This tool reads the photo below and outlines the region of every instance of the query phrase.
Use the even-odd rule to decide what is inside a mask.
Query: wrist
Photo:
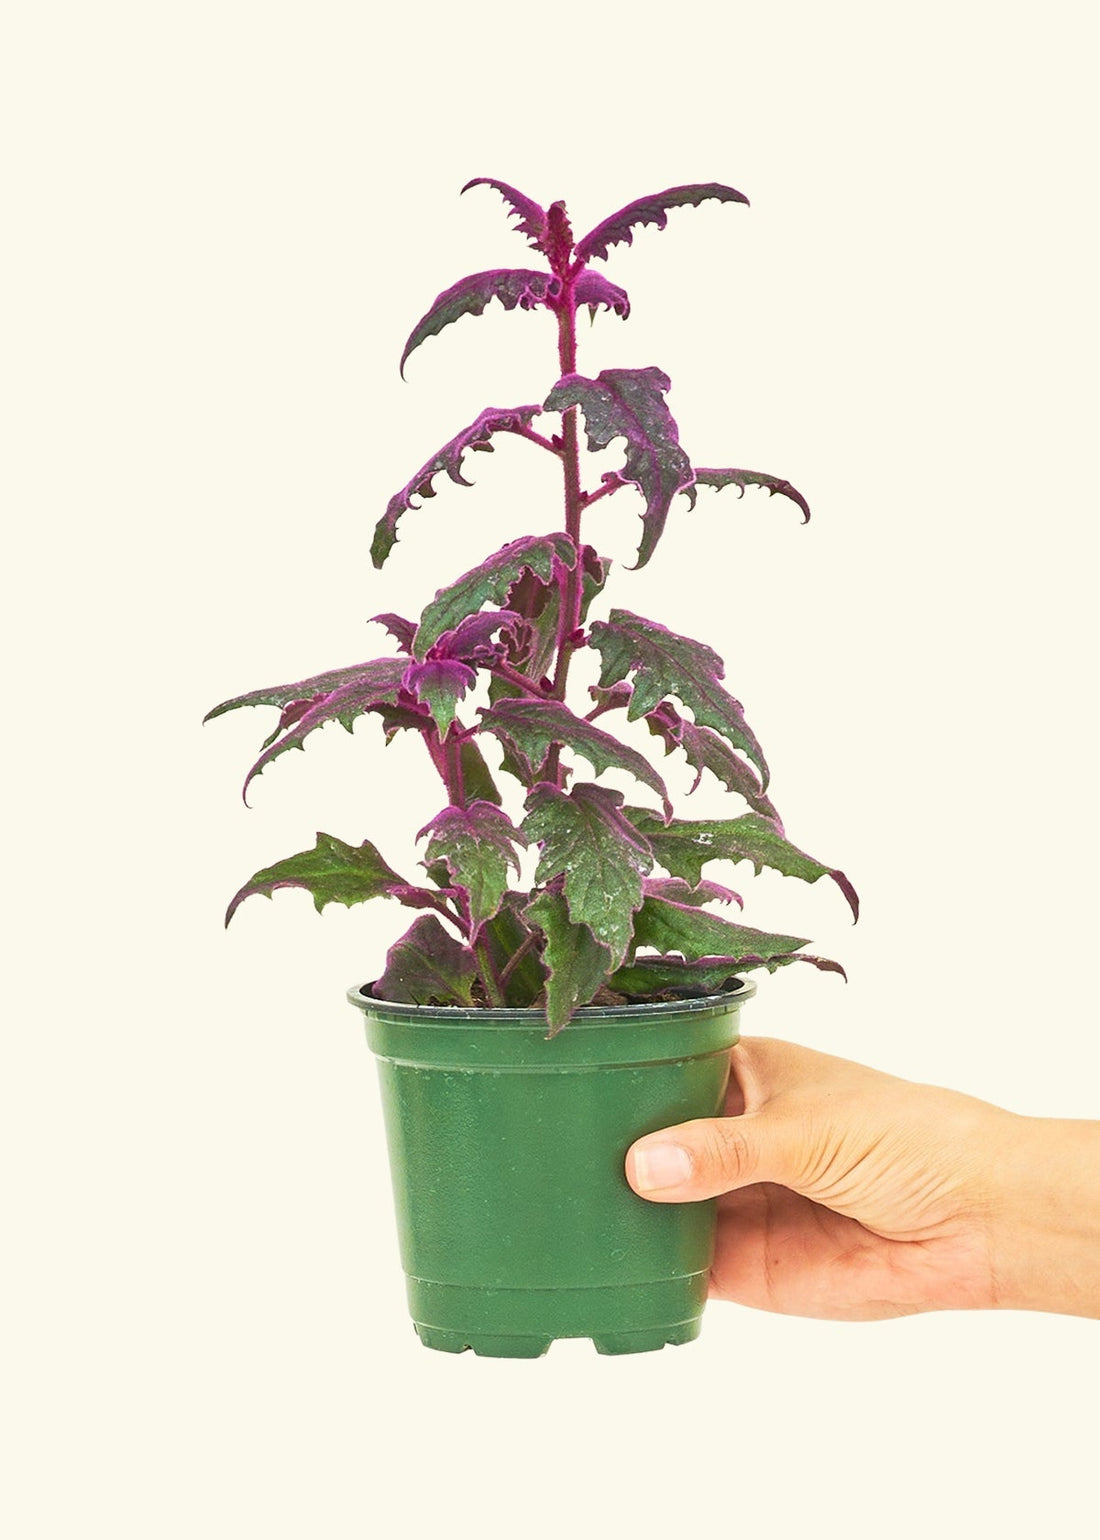
[[[1014,1117],[1010,1145],[998,1170],[998,1195],[990,1216],[990,1247],[995,1307],[1042,1311],[1100,1318],[1100,1121]]]

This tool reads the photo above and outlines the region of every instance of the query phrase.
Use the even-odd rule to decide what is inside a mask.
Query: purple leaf
[[[586,720],[576,716],[561,701],[526,698],[506,698],[480,711],[483,727],[502,740],[509,749],[523,756],[535,772],[541,766],[551,746],[557,742],[591,763],[597,774],[609,768],[626,770],[657,793],[667,814],[671,818],[671,807],[665,783],[642,755]]]
[[[731,485],[737,486],[742,497],[746,486],[753,485],[764,487],[770,495],[778,494],[783,495],[797,504],[803,512],[803,524],[810,520],[810,509],[806,500],[788,481],[765,474],[736,469],[695,468],[693,484],[682,489],[694,508],[696,500],[696,489],[701,486],[708,486],[718,490]]]
[[[246,800],[248,785],[274,759],[289,749],[304,747],[304,740],[309,733],[331,721],[339,721],[350,733],[357,717],[383,704],[395,704],[407,664],[405,659],[397,657],[380,659],[359,667],[354,678],[315,700],[292,727],[277,741],[266,747],[247,775],[242,792]]]
[[[577,1009],[590,1002],[605,983],[611,970],[611,953],[608,947],[596,939],[589,926],[571,921],[565,896],[546,889],[524,911],[525,918],[538,927],[545,937],[544,960],[549,969],[546,1012],[550,1038],[567,1024]]]
[[[519,269],[499,269],[468,275],[438,295],[429,310],[415,326],[406,343],[400,366],[402,376],[408,357],[427,337],[439,334],[446,326],[467,314],[481,315],[493,298],[499,300],[505,310],[532,309],[557,297],[561,290],[561,281],[548,272]]]
[[[634,913],[643,902],[642,874],[650,869],[652,859],[648,844],[621,812],[622,798],[617,792],[591,784],[578,785],[568,795],[547,783],[540,783],[528,798],[523,834],[543,847],[535,881],[548,884],[561,876],[570,921],[588,927],[597,941],[610,950],[610,967],[621,966],[631,943]]]
[[[504,603],[515,582],[528,570],[549,584],[561,568],[572,570],[576,563],[576,548],[568,534],[556,533],[546,536],[521,538],[503,547],[447,587],[439,590],[422,614],[413,647],[414,655],[422,661],[440,638],[457,627],[469,616],[478,614],[485,603]]]
[[[371,617],[370,622],[382,625],[394,638],[397,642],[400,650],[406,654],[411,654],[412,642],[416,628],[414,623],[390,612]]]
[[[645,716],[651,732],[663,739],[668,754],[680,747],[697,773],[689,795],[699,787],[704,769],[714,774],[729,790],[742,796],[753,810],[771,819],[782,832],[782,825],[775,807],[763,791],[755,770],[735,753],[728,741],[709,727],[701,727],[680,716],[670,701],[664,701]],[[598,686],[589,691],[598,699],[613,696],[615,691],[632,689],[620,684],[600,693]],[[629,704],[629,695],[622,704]]]
[[[794,952],[806,943],[804,938],[766,932],[730,921],[702,909],[655,897],[646,897],[638,913],[633,927],[636,945],[651,946],[663,953],[680,951],[688,962],[709,956],[728,956],[732,958],[769,958]]]
[[[645,878],[644,890],[646,897],[656,897],[699,908],[709,902],[736,903],[743,910],[743,901],[740,895],[728,888],[708,880],[702,880],[694,887],[681,877]]]
[[[355,848],[330,835],[318,832],[314,849],[296,854],[256,873],[235,895],[228,908],[225,922],[227,926],[244,898],[258,894],[271,897],[278,888],[297,887],[310,891],[318,913],[328,904],[334,902],[349,906],[380,897],[393,897],[414,907],[442,907],[442,896],[409,884],[387,865],[376,848],[368,841]]]
[[[506,609],[488,612],[482,611],[466,617],[454,630],[444,633],[431,648],[428,656],[460,660],[472,663],[488,663],[501,654],[502,649],[492,644],[497,631],[522,622],[523,617],[512,611]]]
[[[464,662],[433,657],[426,662],[409,665],[403,685],[428,706],[441,738],[446,739],[454,720],[458,703],[476,682],[476,673]]]
[[[610,247],[618,243],[632,244],[634,227],[654,224],[661,231],[667,226],[667,210],[684,205],[697,205],[708,199],[748,204],[749,199],[731,187],[716,184],[693,184],[677,187],[636,200],[603,221],[579,241],[575,248],[576,256],[586,262],[595,258],[606,258]]]
[[[391,1002],[427,1005],[472,1005],[473,988],[477,978],[477,966],[472,952],[448,933],[434,916],[425,915],[416,920],[405,935],[388,950],[384,973],[370,988],[374,998]]]
[[[633,686],[628,683],[618,683],[606,689],[598,685],[589,688],[589,694],[596,703],[594,710],[588,714],[587,719],[594,720],[598,716],[612,710],[625,709],[629,706],[633,693]]]
[[[411,501],[414,496],[426,499],[434,497],[433,478],[444,471],[454,483],[467,487],[471,485],[462,474],[463,455],[468,450],[492,452],[491,435],[497,432],[521,433],[542,410],[537,404],[508,409],[487,408],[479,414],[478,418],[439,450],[389,501],[386,512],[376,526],[371,549],[372,562],[376,568],[381,568],[397,540],[397,525],[403,513],[418,507]]]
[[[368,672],[382,666],[398,673],[404,668],[399,659],[379,659],[325,672],[296,682],[263,688],[225,701],[209,711],[203,719],[204,723],[237,708],[264,705],[283,707],[300,702],[311,703],[340,687],[355,682]]]
[[[425,854],[427,863],[444,862],[449,872],[451,885],[467,892],[471,923],[475,930],[498,913],[507,890],[509,868],[519,875],[519,863],[515,847],[525,848],[525,840],[500,808],[487,802],[476,801],[463,808],[448,805],[416,837],[430,836]]]
[[[679,820],[663,823],[649,811],[626,809],[627,815],[649,842],[656,858],[673,876],[682,878],[694,886],[699,882],[702,866],[710,860],[750,861],[758,874],[765,867],[812,884],[826,875],[836,883],[849,905],[854,921],[858,919],[859,899],[850,881],[842,871],[828,867],[791,844],[771,820],[750,812],[732,820]]]
[[[763,791],[767,787],[769,771],[760,746],[744,718],[742,705],[720,684],[725,671],[723,661],[711,648],[625,610],[614,609],[606,622],[593,622],[589,644],[602,654],[603,665],[599,682],[602,687],[613,685],[633,675],[634,691],[627,715],[631,721],[648,714],[669,694],[676,697],[693,712],[696,725],[713,728],[750,759],[760,772]]]
[[[586,305],[594,319],[598,307],[604,306],[626,320],[630,313],[630,301],[625,291],[599,274],[587,271],[580,274],[574,286],[574,296],[577,306]]]
[[[621,436],[627,443],[626,459],[620,471],[609,474],[636,485],[644,496],[643,533],[635,568],[646,565],[661,535],[674,494],[691,484],[693,474],[689,459],[679,444],[677,427],[663,399],[670,386],[669,377],[655,367],[634,370],[616,369],[603,370],[595,381],[576,374],[562,378],[546,398],[545,410],[564,412],[578,405],[584,416],[589,449],[599,450]]]
[[[547,213],[541,206],[508,184],[493,178],[480,177],[469,180],[461,190],[462,194],[475,186],[486,185],[498,191],[517,217],[513,230],[528,237],[529,246],[546,253]]]

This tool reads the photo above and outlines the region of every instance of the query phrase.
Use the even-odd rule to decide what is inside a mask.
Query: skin
[[[710,1285],[711,1296],[786,1314],[847,1320],[881,1319],[940,1309],[1028,1309],[1100,1318],[1100,1122],[1023,1117],[954,1091],[907,1082],[861,1065],[777,1040],[750,1037],[733,1048],[726,1116],[686,1123],[639,1140],[627,1154],[626,1176],[638,1194],[658,1204],[718,1197],[717,1247]],[[679,1181],[657,1150],[678,1149],[687,1174]]]

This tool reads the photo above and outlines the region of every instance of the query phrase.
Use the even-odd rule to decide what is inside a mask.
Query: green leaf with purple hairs
[[[502,798],[486,762],[474,738],[468,738],[461,743],[460,759],[465,791],[468,798],[500,805]]]
[[[506,409],[485,408],[473,423],[463,429],[445,445],[390,499],[385,513],[376,526],[371,548],[372,563],[381,569],[397,540],[397,526],[404,512],[417,509],[412,497],[429,499],[435,496],[433,477],[445,472],[454,483],[466,487],[473,485],[462,474],[463,455],[468,451],[492,453],[491,435],[501,432],[521,433],[543,409],[535,404]],[[378,617],[384,625],[389,619],[398,617]]]
[[[571,921],[567,900],[560,892],[545,890],[523,911],[527,919],[541,930],[545,939],[544,961],[550,971],[546,986],[546,1015],[551,1037],[567,1025],[577,1009],[589,1003],[606,982],[611,966],[611,951],[597,939],[588,925]]]
[[[679,443],[677,426],[663,398],[671,386],[668,376],[654,366],[641,369],[604,369],[595,380],[575,374],[563,376],[544,402],[545,410],[563,412],[578,405],[584,417],[589,449],[600,450],[618,438],[626,439],[627,449],[623,468],[604,476],[635,484],[644,496],[643,533],[635,568],[645,566],[661,536],[673,497],[692,483],[693,471],[688,457]]]
[[[497,977],[503,979],[509,1006],[519,1008],[531,1007],[543,999],[547,973],[541,957],[541,937],[522,915],[530,899],[529,894],[512,890],[506,893],[499,912],[482,926],[480,940],[488,949],[493,969]]]
[[[414,663],[409,666],[404,681],[405,687],[428,707],[441,739],[446,738],[455,719],[458,703],[476,683],[476,673],[466,663],[452,659],[430,658],[422,663]]]
[[[709,727],[701,727],[680,716],[670,701],[664,701],[644,716],[650,731],[662,739],[669,754],[680,748],[697,773],[688,795],[698,788],[704,770],[708,770],[731,791],[742,796],[753,810],[770,819],[783,829],[774,805],[762,790],[761,783],[752,767],[734,751],[727,740]],[[629,705],[629,696],[614,698],[614,691],[630,691],[632,687],[619,684],[604,692],[595,686],[590,692],[597,701],[607,701],[607,710],[616,705]]]
[[[446,931],[434,916],[426,915],[418,918],[402,938],[389,949],[383,974],[372,986],[371,993],[375,998],[396,1003],[471,1006],[474,1002],[474,988],[478,975],[477,964],[472,952]]]
[[[859,901],[854,887],[843,872],[825,865],[794,846],[771,820],[750,812],[730,820],[673,820],[666,824],[647,810],[626,808],[626,815],[650,843],[656,860],[672,874],[695,886],[700,880],[703,865],[712,860],[750,861],[757,874],[765,867],[812,884],[825,876],[836,883],[849,905],[854,920],[858,919]]]
[[[379,659],[325,672],[296,682],[263,688],[226,700],[209,711],[203,719],[204,723],[235,709],[260,705],[270,705],[284,708],[295,705],[311,704],[342,686],[351,684],[384,665],[390,676],[397,677],[406,665],[399,659]]]
[[[633,721],[649,713],[671,694],[692,711],[697,726],[713,728],[750,759],[760,772],[763,792],[768,785],[769,771],[760,746],[745,720],[742,706],[720,683],[724,676],[724,662],[713,649],[627,611],[614,608],[605,622],[593,622],[589,643],[604,659],[599,682],[604,689],[633,676],[634,691],[628,708],[628,718]]]
[[[461,190],[462,194],[476,186],[487,185],[499,192],[516,217],[516,222],[512,227],[516,232],[526,236],[531,247],[542,252],[547,253],[547,212],[540,205],[508,184],[493,178],[479,177],[467,182]]]
[[[657,897],[693,907],[701,907],[711,902],[732,903],[743,909],[744,905],[741,896],[729,888],[708,880],[701,880],[694,886],[681,877],[647,877],[644,881],[644,892],[647,897]]]
[[[636,945],[654,947],[659,953],[680,952],[688,962],[707,957],[728,957],[732,959],[766,959],[795,952],[806,943],[804,938],[766,932],[725,919],[706,910],[656,897],[645,897],[634,921],[634,940]]]
[[[692,963],[677,957],[655,956],[639,957],[614,973],[608,982],[611,989],[632,999],[646,1001],[664,992],[683,998],[698,998],[726,992],[737,985],[741,974],[762,967],[772,974],[780,967],[802,961],[824,971],[835,972],[846,978],[843,967],[832,960],[798,952],[778,956],[704,957]]]
[[[246,797],[248,786],[274,759],[289,749],[301,749],[308,734],[331,721],[337,721],[350,733],[358,717],[383,705],[395,705],[408,664],[404,657],[382,658],[358,667],[351,679],[326,693],[319,693],[276,742],[269,739],[263,751],[248,773],[241,793]],[[269,699],[263,701],[242,697],[217,710],[228,709],[230,704],[253,704],[274,703]],[[270,697],[273,691],[254,693]]]
[[[542,847],[535,881],[546,885],[561,877],[571,922],[588,926],[595,938],[611,951],[611,967],[620,966],[630,948],[634,914],[643,903],[642,876],[653,865],[649,844],[622,812],[622,795],[607,788],[583,782],[567,794],[544,782],[534,788],[527,800],[528,812],[522,827],[525,837]]]
[[[508,885],[509,869],[519,874],[518,850],[526,848],[524,838],[500,808],[487,802],[475,801],[465,807],[447,806],[418,833],[417,839],[429,836],[425,857],[428,865],[444,862],[450,874],[450,885],[468,894],[471,923],[475,929],[498,913]]]
[[[526,310],[545,305],[562,291],[560,281],[549,272],[523,269],[501,269],[477,273],[465,277],[438,295],[429,310],[417,323],[406,342],[400,365],[401,374],[410,355],[428,337],[439,334],[445,327],[465,315],[481,315],[493,299],[499,300],[506,312],[518,307]]]
[[[390,897],[415,907],[444,907],[442,895],[410,884],[390,868],[370,840],[355,848],[330,835],[318,831],[315,848],[294,855],[256,873],[238,892],[229,904],[225,921],[227,926],[244,898],[259,894],[269,897],[279,888],[296,887],[310,891],[318,913],[329,903],[339,903],[349,907],[378,897]]]
[[[423,612],[413,645],[414,657],[423,661],[437,641],[471,615],[476,615],[484,604],[504,604],[512,587],[526,570],[548,583],[554,580],[559,569],[573,570],[577,558],[575,545],[568,534],[556,533],[547,536],[523,537],[506,545],[448,586],[439,590]]]
[[[599,307],[604,307],[626,320],[629,316],[631,307],[626,291],[612,283],[600,274],[586,271],[579,274],[574,287],[574,298],[578,307],[587,306],[593,321]]]
[[[552,745],[559,744],[589,762],[597,774],[611,768],[625,770],[657,793],[667,814],[671,818],[671,805],[665,783],[642,755],[586,720],[578,717],[558,700],[523,697],[509,697],[481,710],[482,727],[497,736],[513,753],[521,756],[532,771],[528,784],[532,784]]]
[[[682,489],[689,500],[691,506],[695,507],[697,487],[706,486],[719,490],[732,485],[738,487],[742,497],[746,487],[751,485],[765,488],[770,495],[779,494],[788,498],[799,506],[803,513],[803,524],[810,520],[810,509],[805,497],[787,481],[767,474],[729,468],[723,469],[696,467],[693,484]]]
[[[635,200],[603,221],[575,244],[575,255],[583,261],[606,258],[611,246],[619,243],[632,244],[635,227],[653,224],[661,231],[667,226],[668,209],[684,206],[696,206],[709,199],[747,204],[749,200],[741,193],[723,184],[711,183],[679,186]]]

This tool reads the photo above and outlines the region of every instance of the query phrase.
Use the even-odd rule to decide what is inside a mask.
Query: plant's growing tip
[[[563,528],[518,537],[436,592],[416,623],[390,612],[378,615],[399,653],[236,697],[214,708],[209,718],[245,705],[273,705],[281,714],[244,784],[326,722],[339,721],[349,732],[364,713],[379,717],[387,743],[398,732],[418,733],[444,788],[447,803],[420,828],[427,882],[412,883],[393,870],[369,840],[356,847],[320,833],[315,846],[255,874],[231,900],[226,923],[246,897],[293,885],[311,892],[316,908],[386,897],[423,912],[391,949],[373,991],[379,999],[439,1005],[544,1009],[552,1034],[592,1000],[632,1001],[715,993],[748,969],[802,962],[841,973],[839,964],[805,953],[803,938],[753,929],[709,907],[741,905],[741,897],[702,875],[709,862],[747,862],[810,882],[831,877],[857,916],[859,900],[845,874],[791,844],[769,793],[769,765],[712,648],[620,607],[591,622],[588,613],[606,585],[610,563],[589,543],[584,516],[600,499],[633,489],[640,499],[641,532],[636,567],[652,559],[678,495],[694,505],[697,488],[760,487],[791,500],[808,520],[808,502],[787,480],[743,469],[693,467],[666,401],[671,382],[659,368],[603,368],[594,378],[577,372],[578,309],[630,315],[627,293],[589,267],[648,224],[664,230],[670,210],[710,201],[746,204],[742,193],[718,183],[684,185],[633,201],[575,241],[564,203],[543,207],[502,181],[476,177],[464,189],[487,185],[502,196],[528,246],[546,260],[544,268],[500,268],[461,279],[442,292],[411,331],[399,366],[426,340],[498,299],[505,309],[546,310],[557,322],[558,374],[542,403],[487,409],[430,457],[389,501],[375,531],[370,555],[379,569],[395,549],[399,520],[436,492],[437,475],[468,488],[464,458],[509,433],[560,463],[564,492]],[[708,773],[748,808],[725,819],[679,819],[661,773],[603,724],[616,713],[645,722],[668,756],[682,751],[698,785]],[[582,477],[581,428],[590,451],[623,440],[624,463],[587,488]],[[581,647],[600,655],[600,680],[576,706],[570,701],[570,661]],[[597,779],[609,768],[629,774],[654,802],[633,806]],[[504,810],[501,773],[523,789],[523,812],[516,819]],[[539,852],[531,890],[516,887],[525,850]],[[484,684],[488,702],[471,711],[469,698]]]

